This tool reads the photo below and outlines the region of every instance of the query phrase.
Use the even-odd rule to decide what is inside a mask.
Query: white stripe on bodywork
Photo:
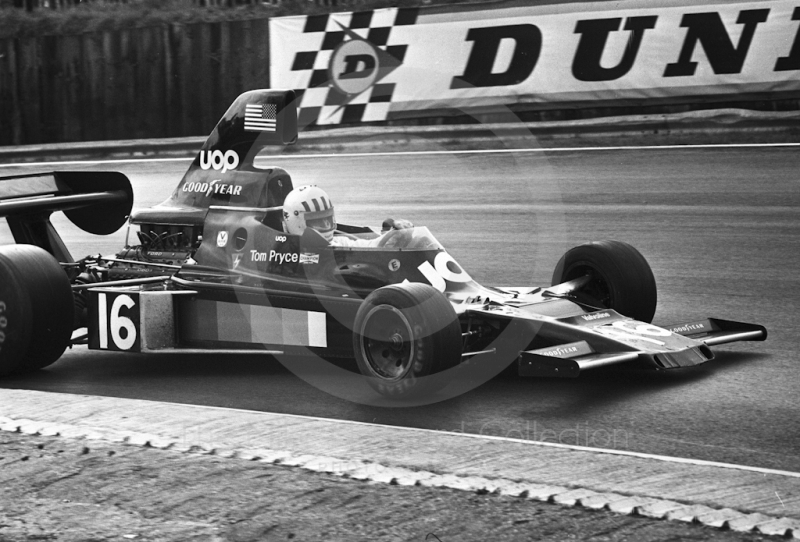
[[[105,293],[99,293],[97,297],[98,308],[97,312],[98,318],[98,324],[99,346],[102,349],[108,349],[108,340],[107,299]]]
[[[246,342],[257,344],[289,345],[302,346],[327,347],[326,316],[325,312],[312,312],[293,309],[254,305],[243,305],[225,302],[215,302],[216,308],[218,341]]]
[[[320,312],[308,312],[308,318],[309,342],[308,346],[317,347],[327,347],[326,313]]]
[[[285,344],[283,328],[281,324],[283,317],[281,309],[268,306],[264,306],[250,305],[249,317],[250,337],[250,341],[254,343],[269,344]]]

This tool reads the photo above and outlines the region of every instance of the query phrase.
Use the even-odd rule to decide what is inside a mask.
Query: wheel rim
[[[613,295],[608,282],[602,274],[598,270],[591,266],[586,264],[578,264],[571,266],[566,274],[566,281],[573,280],[585,276],[589,276],[591,280],[579,289],[580,293],[596,301],[603,307],[609,308],[613,307]]]
[[[367,315],[360,331],[362,354],[371,373],[375,376],[384,380],[395,381],[400,380],[406,376],[412,366],[414,346],[413,336],[410,324],[403,313],[391,305],[380,305],[371,309]]]

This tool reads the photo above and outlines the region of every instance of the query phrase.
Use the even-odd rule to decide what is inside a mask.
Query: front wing
[[[668,332],[692,339],[697,344],[691,344],[682,349],[658,352],[637,350],[613,352],[602,352],[593,347],[585,340],[550,346],[544,348],[520,352],[519,369],[521,376],[577,377],[584,370],[626,362],[639,362],[657,369],[672,369],[698,365],[715,358],[710,346],[739,341],[764,341],[767,336],[767,330],[763,326],[726,320],[709,318],[705,320],[664,327]]]

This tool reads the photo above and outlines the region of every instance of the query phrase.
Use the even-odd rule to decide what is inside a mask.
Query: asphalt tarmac
[[[385,217],[402,218],[427,227],[477,281],[486,285],[548,285],[556,260],[571,246],[595,239],[618,239],[632,243],[649,259],[659,286],[659,303],[654,324],[674,324],[710,316],[764,324],[771,334],[765,343],[739,343],[719,348],[717,359],[696,369],[658,375],[620,367],[584,374],[578,380],[526,379],[503,375],[465,394],[413,409],[381,408],[352,402],[335,382],[305,382],[275,359],[240,356],[136,356],[71,350],[59,362],[37,374],[2,380],[3,387],[210,405],[560,442],[797,471],[800,467],[797,350],[797,315],[800,224],[798,220],[800,155],[795,148],[764,147],[573,150],[503,154],[407,154],[374,156],[274,157],[269,161],[291,171],[295,184],[315,183],[327,190],[334,202],[339,223],[379,225]],[[137,209],[163,201],[177,184],[189,160],[90,165],[3,168],[2,175],[61,168],[124,171],[133,181]],[[62,216],[53,219],[75,256],[116,251],[124,241],[124,232],[97,239],[70,226]],[[4,231],[0,242],[10,241]]]

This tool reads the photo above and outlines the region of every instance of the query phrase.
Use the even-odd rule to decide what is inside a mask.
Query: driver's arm
[[[348,235],[335,235],[330,243],[331,246],[348,247],[374,247],[378,246],[378,242],[382,237],[378,237],[373,239],[364,239],[354,238]]]
[[[386,234],[391,231],[396,230],[410,229],[414,227],[413,223],[404,219],[394,219],[388,218],[383,222],[382,227],[381,236],[373,239],[360,239],[352,237],[348,235],[335,235],[330,246],[353,247],[377,247],[382,246],[381,242]]]

